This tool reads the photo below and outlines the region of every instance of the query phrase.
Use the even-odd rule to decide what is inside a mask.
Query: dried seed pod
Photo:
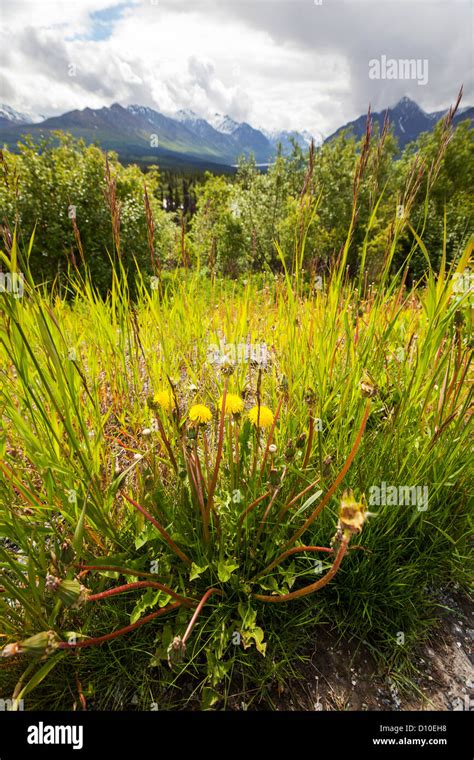
[[[360,533],[367,517],[366,501],[364,495],[359,502],[355,498],[352,490],[344,492],[341,502],[339,516],[339,527],[344,531],[354,534]]]
[[[365,397],[371,398],[377,395],[379,389],[369,374],[366,370],[364,370],[362,378],[359,384],[359,387],[361,391],[361,394]]]

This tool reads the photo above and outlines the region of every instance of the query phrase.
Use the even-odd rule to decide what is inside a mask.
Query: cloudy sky
[[[157,0],[0,0],[0,101],[22,111],[53,115],[77,108],[99,107],[113,103],[148,105],[166,113],[189,107],[206,118],[218,111],[267,129],[305,129],[326,135],[345,122],[365,112],[370,101],[374,111],[396,103],[405,94],[429,111],[447,108],[464,82],[464,105],[474,105],[472,40],[474,3],[470,0]],[[428,62],[428,83],[419,85],[416,79],[370,79],[368,61],[386,59],[417,59]]]

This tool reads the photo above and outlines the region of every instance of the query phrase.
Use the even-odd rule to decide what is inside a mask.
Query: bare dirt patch
[[[439,602],[446,608],[429,640],[414,653],[414,665],[419,674],[412,677],[412,689],[400,689],[388,672],[381,672],[367,647],[362,645],[355,648],[354,643],[336,639],[330,632],[323,630],[316,633],[314,650],[310,656],[310,661],[301,667],[302,678],[294,681],[275,697],[276,709],[313,711],[326,710],[367,710],[373,711],[416,710],[474,710],[474,671],[472,646],[474,637],[474,606],[471,600],[461,594],[443,593],[439,595]]]

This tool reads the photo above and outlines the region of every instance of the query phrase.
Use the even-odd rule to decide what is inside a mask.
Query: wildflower
[[[212,419],[212,413],[209,408],[204,405],[200,404],[192,405],[189,411],[189,419],[193,422],[199,424],[204,424],[208,422]]]
[[[164,391],[157,392],[154,397],[153,402],[167,412],[171,410],[172,404],[173,399],[169,390],[162,390]]]
[[[378,392],[378,388],[372,378],[366,370],[364,370],[362,378],[359,384],[359,387],[363,396],[370,398],[376,396]]]
[[[230,393],[226,394],[225,407],[225,412],[227,415],[236,414],[240,414],[244,407],[244,403],[242,399],[236,394]],[[222,409],[223,397],[220,397],[219,408]]]
[[[223,374],[229,376],[234,373],[235,366],[233,360],[229,356],[225,355],[219,362],[220,368]]]
[[[366,508],[366,502],[363,495],[359,503],[355,498],[352,490],[344,492],[341,502],[339,517],[339,524],[342,529],[351,533],[360,533],[368,514]]]
[[[275,444],[271,444],[269,447],[269,451],[271,455],[272,454],[276,453],[277,449],[277,446]]]
[[[269,427],[273,424],[274,418],[273,412],[269,408],[265,406],[255,406],[249,411],[248,416],[251,423],[256,427],[264,428]]]

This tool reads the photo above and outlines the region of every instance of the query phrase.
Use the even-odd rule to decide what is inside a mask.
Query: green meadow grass
[[[1,411],[0,458],[0,698],[24,699],[26,708],[67,709],[82,702],[103,709],[177,707],[199,703],[204,707],[225,708],[231,695],[248,704],[271,704],[271,690],[294,674],[317,625],[325,625],[350,642],[349,658],[362,641],[390,671],[410,674],[410,655],[436,618],[436,590],[454,583],[467,584],[470,524],[471,306],[469,293],[457,293],[454,283],[470,262],[472,243],[454,268],[445,266],[409,291],[403,285],[403,274],[389,278],[390,260],[377,287],[344,280],[344,256],[333,276],[317,287],[286,270],[279,278],[262,275],[243,282],[211,281],[197,272],[178,271],[161,279],[156,290],[137,273],[137,292],[133,302],[120,269],[107,299],[98,296],[88,275],[72,274],[66,288],[48,290],[34,283],[15,245],[3,264],[26,274],[22,299],[3,292],[0,328]],[[428,487],[428,504],[370,504],[371,487]],[[268,361],[233,355],[232,346],[267,346]],[[236,394],[245,404],[238,415],[223,414],[222,395]],[[194,424],[188,413],[195,404],[205,405],[211,416],[203,425]],[[223,361],[212,361],[212,347],[227,343]],[[272,411],[274,423],[264,427],[265,407]],[[257,409],[257,426],[247,416],[251,408]]]

